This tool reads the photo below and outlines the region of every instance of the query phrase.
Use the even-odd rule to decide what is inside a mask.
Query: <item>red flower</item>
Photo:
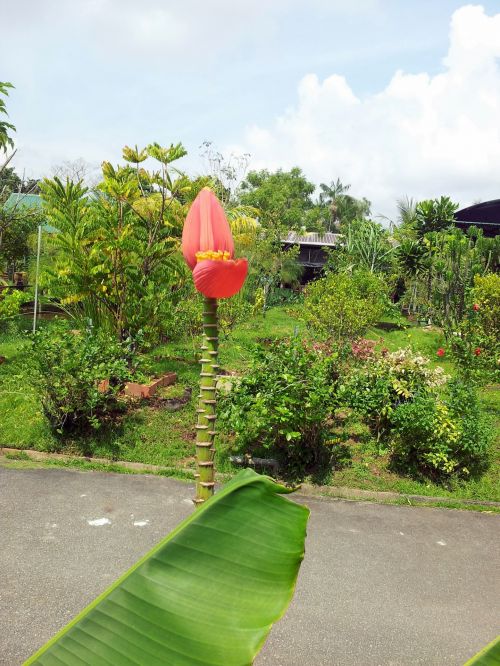
[[[476,347],[474,351],[474,354],[477,356],[479,356],[481,353],[482,352],[481,348],[477,347]]]
[[[211,298],[228,298],[239,292],[243,285],[247,275],[248,269],[248,263],[246,259],[239,259],[235,260],[229,259],[221,261],[205,259],[199,262],[193,270],[193,277],[195,286],[198,291]]]
[[[445,350],[443,348],[439,348],[436,352],[438,357],[443,357],[445,354]]]
[[[248,272],[248,265],[246,259],[233,260],[234,244],[229,225],[221,205],[217,198],[209,188],[204,188],[198,195],[189,210],[184,226],[182,238],[182,251],[187,263],[193,271],[193,278],[196,289],[209,298],[227,298],[234,295],[242,288]]]
[[[476,302],[474,305],[473,303],[472,309],[477,312],[480,308],[480,307]]]

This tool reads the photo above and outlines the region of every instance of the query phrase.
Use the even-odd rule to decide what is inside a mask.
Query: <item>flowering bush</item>
[[[441,367],[434,369],[429,368],[429,359],[406,348],[394,352],[370,356],[362,366],[355,367],[339,382],[338,396],[341,403],[356,410],[367,419],[374,431],[379,435],[390,428],[391,416],[395,408],[400,404],[414,399],[417,395],[432,393],[446,382],[448,378]]]
[[[365,361],[374,356],[375,352],[376,341],[363,338],[359,338],[361,339],[356,340],[351,343],[351,351],[354,358],[361,361]]]
[[[452,354],[459,371],[470,379],[482,380],[487,379],[500,379],[500,276],[494,273],[483,276],[475,276],[474,287],[470,296],[470,304],[466,315],[456,331],[448,332]]]

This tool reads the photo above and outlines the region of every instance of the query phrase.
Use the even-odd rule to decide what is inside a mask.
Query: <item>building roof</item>
[[[19,193],[11,193],[6,201],[4,205],[7,210],[9,209],[24,208],[32,210],[38,210],[42,211],[42,200],[40,195]],[[41,226],[44,232],[51,233],[57,233],[57,229],[51,225],[45,224]]]
[[[473,205],[456,212],[455,214],[456,226],[466,228],[472,226],[476,226],[482,229],[485,236],[495,236],[500,234],[500,199],[497,199]]]
[[[340,244],[341,234],[331,233],[333,232],[320,233],[312,232],[298,233],[291,230],[286,237],[281,239],[282,244],[304,245],[320,247],[335,247]]]

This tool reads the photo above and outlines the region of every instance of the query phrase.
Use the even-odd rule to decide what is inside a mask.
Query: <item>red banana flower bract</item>
[[[182,237],[182,249],[185,260],[192,270],[195,287],[199,292],[210,298],[227,298],[236,294],[242,288],[248,272],[247,259],[233,259],[234,249],[234,244],[230,228],[223,209],[217,198],[209,188],[204,188],[198,195],[191,206],[185,221]]]

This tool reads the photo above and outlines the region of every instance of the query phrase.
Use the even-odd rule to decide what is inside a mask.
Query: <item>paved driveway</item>
[[[296,595],[285,618],[275,626],[256,664],[278,666],[362,666],[459,665],[500,632],[500,516],[470,512],[299,498],[311,507],[306,557],[301,570]],[[0,665],[17,666],[193,509],[190,500],[194,489],[188,484],[165,478],[46,469],[17,470],[0,468]]]

